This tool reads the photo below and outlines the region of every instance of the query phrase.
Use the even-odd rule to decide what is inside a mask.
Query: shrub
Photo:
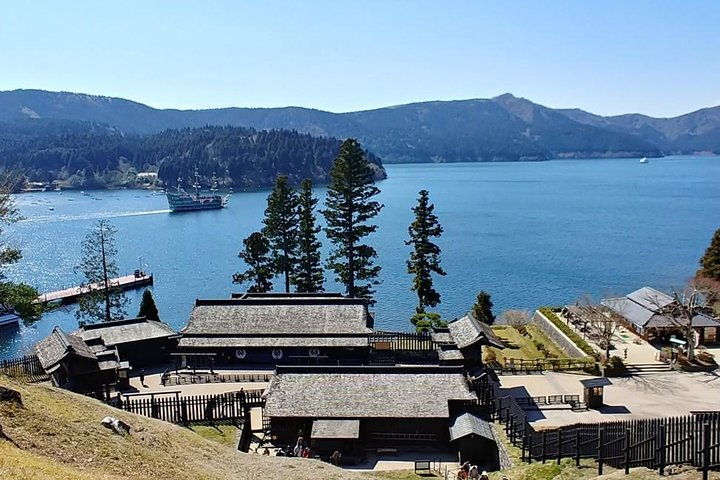
[[[708,364],[712,364],[712,365],[716,364],[716,361],[714,355],[709,352],[705,351],[700,351],[702,352],[698,352],[696,356],[697,360],[703,363]]]
[[[546,349],[544,343],[541,342],[537,340],[533,339],[533,343],[536,349],[540,351],[545,351]]]
[[[485,353],[484,354],[484,362],[485,364],[489,364],[497,361],[497,353],[492,349],[487,349]]]
[[[588,355],[592,356],[596,353],[591,346],[566,324],[559,319],[550,307],[540,307],[539,309],[540,313],[550,321],[558,328],[581,350]]]

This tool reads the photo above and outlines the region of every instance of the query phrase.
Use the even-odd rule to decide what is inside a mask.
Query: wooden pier
[[[46,293],[39,295],[36,301],[38,303],[45,304],[53,302],[58,302],[66,304],[75,302],[78,297],[88,294],[91,290],[103,289],[103,285],[99,283],[93,285],[92,288],[88,287],[72,287],[67,289]],[[124,291],[147,285],[153,285],[153,275],[142,272],[136,272],[135,274],[127,275],[110,280],[110,285]]]

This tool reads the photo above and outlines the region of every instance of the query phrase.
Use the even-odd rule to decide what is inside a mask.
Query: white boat
[[[641,165],[642,164],[646,164],[648,163],[648,159],[646,157],[642,157],[640,160]]]

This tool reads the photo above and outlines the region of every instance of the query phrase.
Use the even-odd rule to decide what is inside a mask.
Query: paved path
[[[688,415],[691,411],[708,410],[720,410],[720,373],[689,373],[669,372],[650,376],[611,378],[613,385],[606,387],[604,396],[605,406],[599,410],[590,410],[586,412],[573,412],[569,410],[556,410],[528,411],[529,420],[540,427],[549,427],[582,422],[587,423],[628,419]],[[580,381],[591,377],[571,374],[546,372],[540,375],[507,375],[501,377],[501,387],[514,396],[540,396],[558,394],[580,394],[582,399],[583,390]]]

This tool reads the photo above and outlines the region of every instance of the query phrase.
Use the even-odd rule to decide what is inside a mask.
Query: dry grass
[[[22,394],[24,406],[20,407],[6,402],[0,403],[0,424],[12,442],[0,440],[0,478],[5,479],[135,479],[248,479],[268,478],[268,472],[283,472],[284,477],[301,480],[332,479],[338,480],[367,479],[374,477],[341,470],[326,463],[305,459],[266,457],[256,454],[245,454],[204,438],[187,429],[156,420],[120,411],[89,398],[47,386],[19,384],[0,376],[0,385],[17,390]],[[120,437],[99,424],[104,416],[115,416],[132,426],[131,436]]]
[[[556,358],[565,358],[566,354],[534,325],[528,325],[527,330],[530,335],[524,336],[515,328],[508,326],[503,326],[493,327],[493,331],[501,340],[507,348],[503,350],[496,349],[491,347],[487,349],[494,351],[498,362],[502,364],[505,359],[528,360],[545,359],[544,353],[538,350],[534,345],[533,340],[543,343],[548,351],[556,355]]]
[[[204,438],[214,441],[231,448],[237,448],[239,431],[237,427],[230,425],[220,425],[216,426],[200,425],[194,425],[187,428]]]

